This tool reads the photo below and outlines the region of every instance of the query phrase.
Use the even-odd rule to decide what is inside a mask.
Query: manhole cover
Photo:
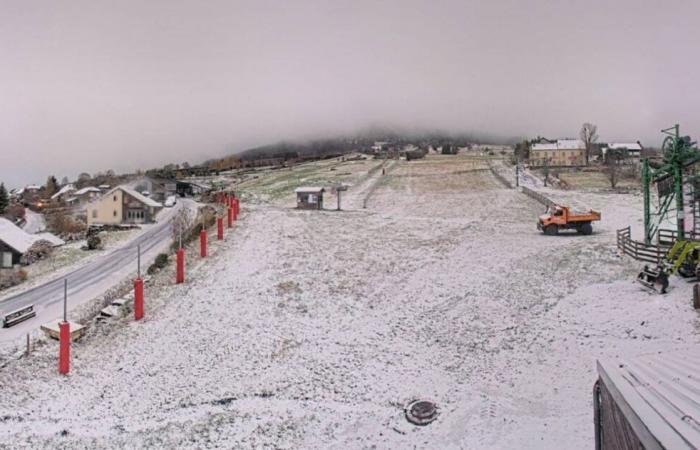
[[[438,414],[437,407],[433,402],[422,400],[415,400],[408,404],[405,409],[405,414],[408,421],[416,425],[424,426],[430,423],[436,419]]]

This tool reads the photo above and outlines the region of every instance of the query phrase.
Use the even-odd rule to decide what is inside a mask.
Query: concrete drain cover
[[[424,400],[416,400],[411,402],[406,406],[405,411],[406,419],[413,424],[421,426],[427,425],[436,419],[438,414],[438,407],[432,402]]]

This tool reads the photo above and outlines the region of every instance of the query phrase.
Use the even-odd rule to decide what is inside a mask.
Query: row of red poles
[[[67,319],[67,280],[64,280],[64,314],[63,321],[59,323],[59,374],[69,374],[70,366],[70,325]],[[225,206],[228,228],[232,228],[240,212],[240,200],[232,193],[218,193],[215,197],[215,201]],[[140,246],[138,247],[137,277],[134,281],[134,318],[137,322],[144,317],[144,283],[140,271]],[[176,284],[185,283],[185,256],[184,249],[180,246],[176,252]],[[200,256],[203,258],[207,257],[207,232],[203,227],[200,233]],[[216,221],[217,227],[217,240],[224,240],[224,224],[223,217],[217,217]]]

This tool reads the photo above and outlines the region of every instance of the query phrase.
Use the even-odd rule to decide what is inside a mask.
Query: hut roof
[[[295,193],[320,193],[325,192],[325,189],[322,187],[299,187],[295,189]]]
[[[645,443],[645,448],[654,448],[660,444],[664,448],[684,449],[700,448],[700,374],[700,352],[696,347],[689,350],[649,355],[622,361],[598,361],[598,371],[601,378],[637,435],[641,440],[650,442]]]

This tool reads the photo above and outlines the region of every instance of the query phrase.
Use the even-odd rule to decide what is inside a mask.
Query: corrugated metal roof
[[[694,347],[687,350],[649,355],[619,362],[605,361],[598,363],[598,371],[607,387],[611,390],[618,405],[622,402],[626,404],[634,417],[626,417],[633,427],[641,423],[646,430],[636,430],[638,435],[649,435],[663,447],[669,449],[700,448],[700,347]]]

